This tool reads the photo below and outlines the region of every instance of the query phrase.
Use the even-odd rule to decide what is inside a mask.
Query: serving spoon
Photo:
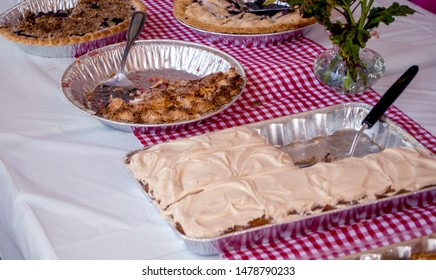
[[[102,86],[123,88],[127,90],[134,88],[135,84],[130,80],[128,78],[125,73],[125,66],[129,52],[135,41],[141,32],[146,20],[146,13],[141,11],[134,11],[131,16],[131,20],[127,32],[127,40],[121,62],[118,69],[117,73],[111,78],[107,80],[101,84]]]
[[[367,115],[362,122],[362,126],[355,136],[352,143],[350,150],[347,157],[351,157],[353,156],[358,142],[360,137],[366,129],[370,129],[381,117],[386,111],[390,107],[409,84],[413,79],[417,73],[419,69],[418,65],[413,65],[407,70],[402,75],[395,83],[390,86],[390,87],[380,99],[377,103]]]

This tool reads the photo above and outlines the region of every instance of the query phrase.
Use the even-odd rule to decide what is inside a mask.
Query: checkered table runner
[[[132,131],[138,139],[144,146],[152,145],[179,138],[192,136],[225,128],[247,124],[347,102],[362,102],[374,106],[381,96],[372,90],[360,95],[346,96],[337,94],[318,82],[313,73],[312,68],[316,55],[321,52],[324,48],[306,37],[273,46],[261,46],[251,47],[224,45],[217,43],[212,43],[194,31],[175,20],[172,14],[173,1],[167,0],[154,1],[150,0],[144,0],[148,10],[148,18],[141,39],[165,39],[180,40],[203,44],[216,48],[227,53],[236,59],[243,65],[247,78],[246,89],[238,100],[231,106],[221,113],[210,118],[199,124],[169,133],[144,133],[138,130]],[[297,240],[285,241],[256,248],[252,251],[242,252],[229,252],[221,255],[225,258],[276,258],[278,253],[281,258],[310,258],[316,255],[325,258],[338,255],[329,250],[337,244],[329,239],[329,233],[319,233]],[[390,119],[406,130],[425,146],[436,153],[436,138],[393,105],[385,114]],[[360,240],[368,231],[373,238],[384,235],[385,222],[385,216],[370,222],[360,223],[350,227],[339,228],[331,232],[333,240],[343,240],[333,236],[343,234],[342,230],[349,230],[346,240],[356,238]],[[423,218],[422,214],[426,209],[417,209],[411,212],[410,220],[420,222]],[[295,249],[301,247],[307,248],[304,255],[297,253]],[[405,217],[398,220],[398,225],[403,225]],[[392,228],[393,232],[401,231],[401,227]],[[431,220],[435,225],[434,214]],[[435,213],[436,205],[432,211]],[[312,253],[317,250],[317,254]]]
[[[287,240],[279,240],[272,244],[259,244],[248,249],[224,252],[221,257],[225,259],[330,259],[339,258],[373,249],[375,249],[429,235],[436,232],[436,202],[422,207],[411,208],[401,212],[387,214],[370,220],[366,220],[350,225],[337,227],[331,230],[318,232]]]

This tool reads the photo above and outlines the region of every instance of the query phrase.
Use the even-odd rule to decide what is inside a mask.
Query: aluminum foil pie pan
[[[429,235],[398,243],[371,250],[365,251],[360,253],[354,254],[342,258],[340,259],[355,260],[431,260],[436,260],[436,233],[434,233]]]
[[[188,249],[195,253],[202,255],[213,255],[232,250],[239,250],[258,244],[265,244],[285,238],[292,238],[346,224],[351,224],[366,219],[370,219],[384,214],[398,212],[411,207],[421,206],[436,202],[436,186],[430,186],[415,192],[407,192],[375,200],[365,201],[355,204],[337,206],[335,209],[302,217],[289,222],[276,223],[229,233],[213,238],[193,238],[180,233],[171,222],[167,223],[185,243]],[[246,125],[252,129],[266,140],[266,142],[290,154],[292,159],[305,156],[316,156],[321,158],[333,148],[343,152],[348,152],[350,145],[349,134],[345,133],[335,139],[328,145],[312,145],[321,141],[312,142],[314,139],[327,138],[338,133],[351,131],[355,133],[359,130],[362,121],[373,107],[363,103],[345,103],[324,108]],[[401,146],[407,147],[426,148],[412,136],[385,116],[370,129],[366,130],[358,151],[355,155],[360,156],[380,151],[386,148]],[[126,153],[124,163],[128,163],[131,156],[142,149]],[[135,180],[147,199],[153,203],[140,182]],[[296,149],[288,150],[289,146],[295,146]]]
[[[86,92],[91,92],[94,88],[112,76],[120,63],[125,43],[114,44],[90,52],[76,59],[65,71],[61,80],[61,85],[64,95],[71,104],[80,111],[116,129],[127,131],[137,130],[155,133],[176,130],[202,121],[220,113],[232,105],[240,96],[245,88],[246,80],[245,72],[241,64],[231,56],[217,49],[199,44],[175,40],[139,40],[132,46],[126,65],[126,73],[145,73],[142,79],[152,78],[155,71],[167,71],[174,77],[188,75],[199,78],[217,72],[226,71],[233,66],[244,81],[239,93],[232,98],[229,103],[215,111],[192,120],[158,124],[130,123],[110,120],[99,116],[91,109],[86,96]],[[166,78],[171,80],[171,76]]]
[[[34,55],[53,58],[58,57],[78,57],[90,51],[104,46],[122,41],[126,38],[127,26],[126,29],[114,34],[104,37],[75,44],[57,45],[50,46],[42,45],[32,45],[14,42],[19,48],[28,53]],[[77,5],[77,0],[29,0],[27,1],[23,1],[0,15],[0,26],[11,25],[16,23],[23,19],[27,10],[36,13],[63,10],[72,8]]]
[[[179,20],[180,23],[193,30],[199,35],[209,41],[213,43],[225,45],[237,46],[256,47],[263,46],[276,45],[292,41],[297,39],[301,37],[306,34],[313,28],[314,24],[309,25],[302,28],[279,32],[274,33],[256,34],[232,34],[213,32],[208,31],[197,28],[189,25]]]

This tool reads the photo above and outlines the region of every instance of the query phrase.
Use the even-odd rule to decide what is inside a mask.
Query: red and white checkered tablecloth
[[[221,113],[210,118],[201,123],[174,132],[156,133],[144,133],[138,130],[133,132],[140,142],[146,146],[180,138],[284,116],[346,102],[363,102],[374,106],[381,96],[371,89],[363,94],[347,96],[337,94],[318,82],[312,71],[314,59],[324,48],[306,37],[274,46],[238,47],[209,42],[194,31],[175,20],[172,14],[173,1],[169,0],[154,1],[145,0],[148,11],[148,18],[141,39],[170,39],[194,42],[214,47],[231,55],[243,65],[247,78],[246,89],[238,100],[230,107]],[[325,232],[317,233],[293,240],[284,240],[274,244],[260,245],[252,250],[227,252],[221,257],[231,259],[260,258],[264,259],[289,258],[331,258],[354,252],[354,246],[370,241],[368,247],[383,245],[391,241],[386,236],[392,237],[394,233],[403,233],[404,228],[410,227],[417,230],[413,233],[408,233],[410,237],[436,230],[436,205],[429,205],[428,207],[409,210],[396,214],[387,215],[371,220]],[[427,131],[394,106],[391,106],[385,115],[407,131],[425,146],[436,153],[436,137]],[[397,240],[408,237],[398,235]]]
[[[411,208],[407,210],[400,212],[388,214],[369,220],[365,220],[351,225],[342,226],[329,230],[305,235],[297,238],[285,240],[279,240],[272,244],[259,244],[248,249],[224,252],[221,257],[225,259],[331,259],[344,257],[350,255],[364,252],[368,250],[375,249],[425,236],[436,232],[436,202],[422,207]]]

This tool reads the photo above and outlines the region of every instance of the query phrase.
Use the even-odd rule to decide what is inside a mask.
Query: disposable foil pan
[[[188,237],[180,233],[170,224],[192,252],[203,255],[211,255],[234,249],[242,249],[257,244],[272,242],[282,238],[294,238],[308,233],[326,229],[345,224],[351,224],[363,219],[369,219],[385,214],[403,210],[410,207],[424,205],[436,201],[436,185],[416,192],[405,193],[386,198],[343,207],[318,214],[302,217],[301,219],[289,222],[272,224],[227,234],[214,238],[207,238],[201,239]],[[313,150],[313,140],[331,136],[339,132],[348,131],[356,132],[360,129],[362,121],[372,107],[362,103],[345,103],[342,104],[265,121],[247,125],[259,134],[269,143],[287,152],[285,148],[291,145],[297,147],[297,152],[291,150],[291,157],[302,155],[306,152],[316,150],[320,158],[336,145],[348,151],[350,145],[345,143],[349,141],[347,133],[345,139],[336,138],[328,145],[322,145]],[[359,150],[359,156],[375,152],[377,147],[381,149],[400,146],[425,148],[413,137],[386,117],[382,117],[380,121],[365,133],[365,139],[362,143],[364,148]],[[128,152],[124,160],[126,164],[132,155],[140,150]],[[147,198],[151,200],[141,186],[140,182],[137,182],[139,187],[143,190]]]
[[[365,251],[360,253],[354,254],[342,258],[340,259],[357,260],[420,260],[429,259],[436,260],[436,233],[430,235],[394,244],[371,250]]]
[[[243,78],[244,82],[239,93],[228,103],[218,110],[202,116],[198,119],[171,123],[157,124],[128,123],[110,120],[96,115],[89,105],[85,94],[91,91],[97,86],[112,76],[118,68],[125,45],[125,43],[118,43],[95,50],[77,59],[66,69],[61,80],[61,85],[64,95],[73,106],[82,112],[116,129],[127,131],[134,129],[144,132],[156,133],[176,130],[200,122],[225,110],[237,100],[245,88],[246,78],[244,69],[238,61],[226,53],[216,49],[199,44],[174,40],[138,40],[132,47],[125,68],[127,74],[135,72],[146,72],[152,75],[153,71],[164,70],[170,70],[182,73],[188,73],[196,77],[203,77],[209,74],[222,71],[226,71],[232,66]]]
[[[313,28],[314,24],[307,26],[302,28],[273,33],[257,34],[232,34],[213,32],[208,31],[197,28],[189,25],[179,20],[178,21],[182,24],[193,30],[198,34],[210,42],[225,45],[237,46],[256,47],[262,46],[277,45],[283,43],[289,42],[297,39],[301,37],[306,34]]]
[[[44,57],[78,57],[90,51],[104,46],[122,41],[126,38],[127,29],[105,37],[76,44],[56,45],[52,46],[36,45],[31,45],[14,42],[19,48],[28,53],[31,54]],[[43,12],[55,11],[69,9],[75,7],[77,4],[77,0],[31,0],[29,1],[23,1],[2,14],[0,16],[0,26],[11,25],[15,24],[24,18],[26,11],[29,10],[34,13]]]

